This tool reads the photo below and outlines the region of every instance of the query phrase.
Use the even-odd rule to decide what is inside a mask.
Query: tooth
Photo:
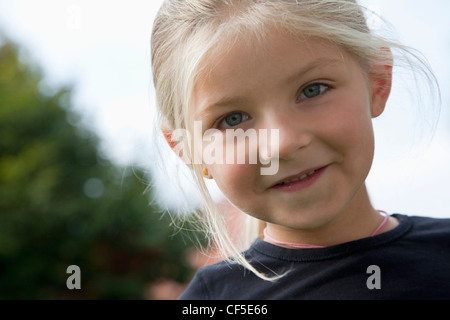
[[[308,177],[309,176],[313,175],[316,171],[317,170],[313,170],[312,172],[302,175],[301,177],[288,180],[282,182],[281,185],[283,185],[295,182],[301,180],[302,180]]]

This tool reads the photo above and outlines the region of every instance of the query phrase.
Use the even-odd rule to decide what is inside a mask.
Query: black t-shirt
[[[413,217],[395,214],[400,223],[396,228],[374,237],[366,238],[330,247],[315,249],[289,249],[273,245],[260,239],[255,241],[244,254],[253,266],[269,275],[273,271],[279,274],[289,271],[282,278],[273,282],[264,280],[237,264],[225,261],[200,269],[179,299],[184,300],[262,300],[321,299],[332,300],[343,299],[347,300],[366,299],[450,299],[450,219],[439,219],[424,217]]]

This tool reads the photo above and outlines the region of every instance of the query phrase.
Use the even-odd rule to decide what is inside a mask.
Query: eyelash
[[[297,102],[300,102],[304,100],[310,100],[315,98],[327,92],[327,91],[332,88],[328,85],[323,83],[312,83],[302,88],[300,92],[297,96]],[[306,97],[300,98],[302,94],[303,96],[304,94],[306,89],[313,87],[314,86],[319,86],[321,90],[322,89],[318,94],[312,97]]]
[[[328,85],[323,83],[313,83],[308,85],[301,89],[300,93],[297,96],[297,98],[296,103],[300,102],[304,100],[308,100],[313,99],[323,94],[328,91],[332,87]],[[223,129],[236,127],[237,126],[243,122],[247,121],[249,117],[249,116],[242,112],[232,112],[220,118],[217,122],[217,129],[223,130]],[[247,118],[234,126],[221,126],[221,124],[227,119],[225,118],[239,114],[243,116],[242,118],[248,117]],[[309,97],[300,98],[301,95],[304,94],[305,90],[314,86],[319,86],[321,90],[318,94],[313,97],[307,98]]]
[[[247,121],[250,117],[246,114],[242,112],[232,112],[220,118],[217,122],[217,129],[222,130],[235,127],[239,125],[243,122]],[[221,126],[221,125],[226,119],[227,118],[233,115],[239,115],[237,114],[242,115],[242,118],[248,117],[247,118],[243,120],[238,124],[234,126],[229,126],[231,125],[225,126]]]

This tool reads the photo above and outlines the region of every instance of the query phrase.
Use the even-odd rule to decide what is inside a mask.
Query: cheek
[[[372,150],[374,146],[374,138],[372,125],[371,120],[366,117],[356,115],[348,117],[347,121],[343,122],[340,131],[342,136],[341,143],[345,145],[348,150],[355,152],[366,152]]]
[[[330,117],[326,126],[322,127],[327,140],[340,155],[344,157],[347,163],[358,168],[370,166],[372,162],[374,154],[374,136],[371,116],[370,116],[368,103],[364,100],[350,100],[344,101],[339,107],[340,112],[334,112],[334,117]]]
[[[242,209],[247,209],[247,205],[253,202],[253,199],[256,195],[255,190],[258,183],[258,177],[254,172],[258,170],[255,165],[244,165],[234,164],[232,165],[213,165],[211,171],[214,179],[218,187],[231,203]]]
[[[236,193],[239,194],[238,189],[243,189],[247,188],[250,183],[251,179],[249,172],[250,171],[247,165],[229,164],[231,165],[213,165],[211,170],[213,177],[217,184],[224,194],[228,196]]]

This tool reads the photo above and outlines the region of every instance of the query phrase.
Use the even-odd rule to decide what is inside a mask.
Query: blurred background
[[[161,0],[104,1],[68,0],[0,0],[0,299],[175,299],[198,267],[215,261],[213,254],[203,255],[194,247],[187,232],[177,232],[168,214],[163,214],[162,206],[176,213],[178,201],[165,176],[157,169],[152,132],[154,100],[150,63],[150,35],[153,20]],[[406,72],[395,73],[393,93],[385,114],[374,122],[377,146],[373,169],[368,179],[368,187],[376,207],[387,211],[444,218],[450,216],[450,167],[450,62],[448,58],[450,51],[450,3],[446,0],[430,0],[425,7],[420,0],[363,0],[363,4],[387,20],[392,26],[386,31],[388,36],[419,50],[428,61],[440,84],[442,97],[439,121],[435,122],[437,100],[426,94],[426,86]],[[68,290],[66,268],[77,264],[81,270],[81,290]],[[379,19],[372,17],[369,22],[374,30],[385,26]],[[224,213],[239,216],[238,212],[223,204]],[[219,191],[212,185],[217,201],[223,201]],[[416,89],[425,88],[419,100]],[[199,196],[192,190],[192,198]]]

